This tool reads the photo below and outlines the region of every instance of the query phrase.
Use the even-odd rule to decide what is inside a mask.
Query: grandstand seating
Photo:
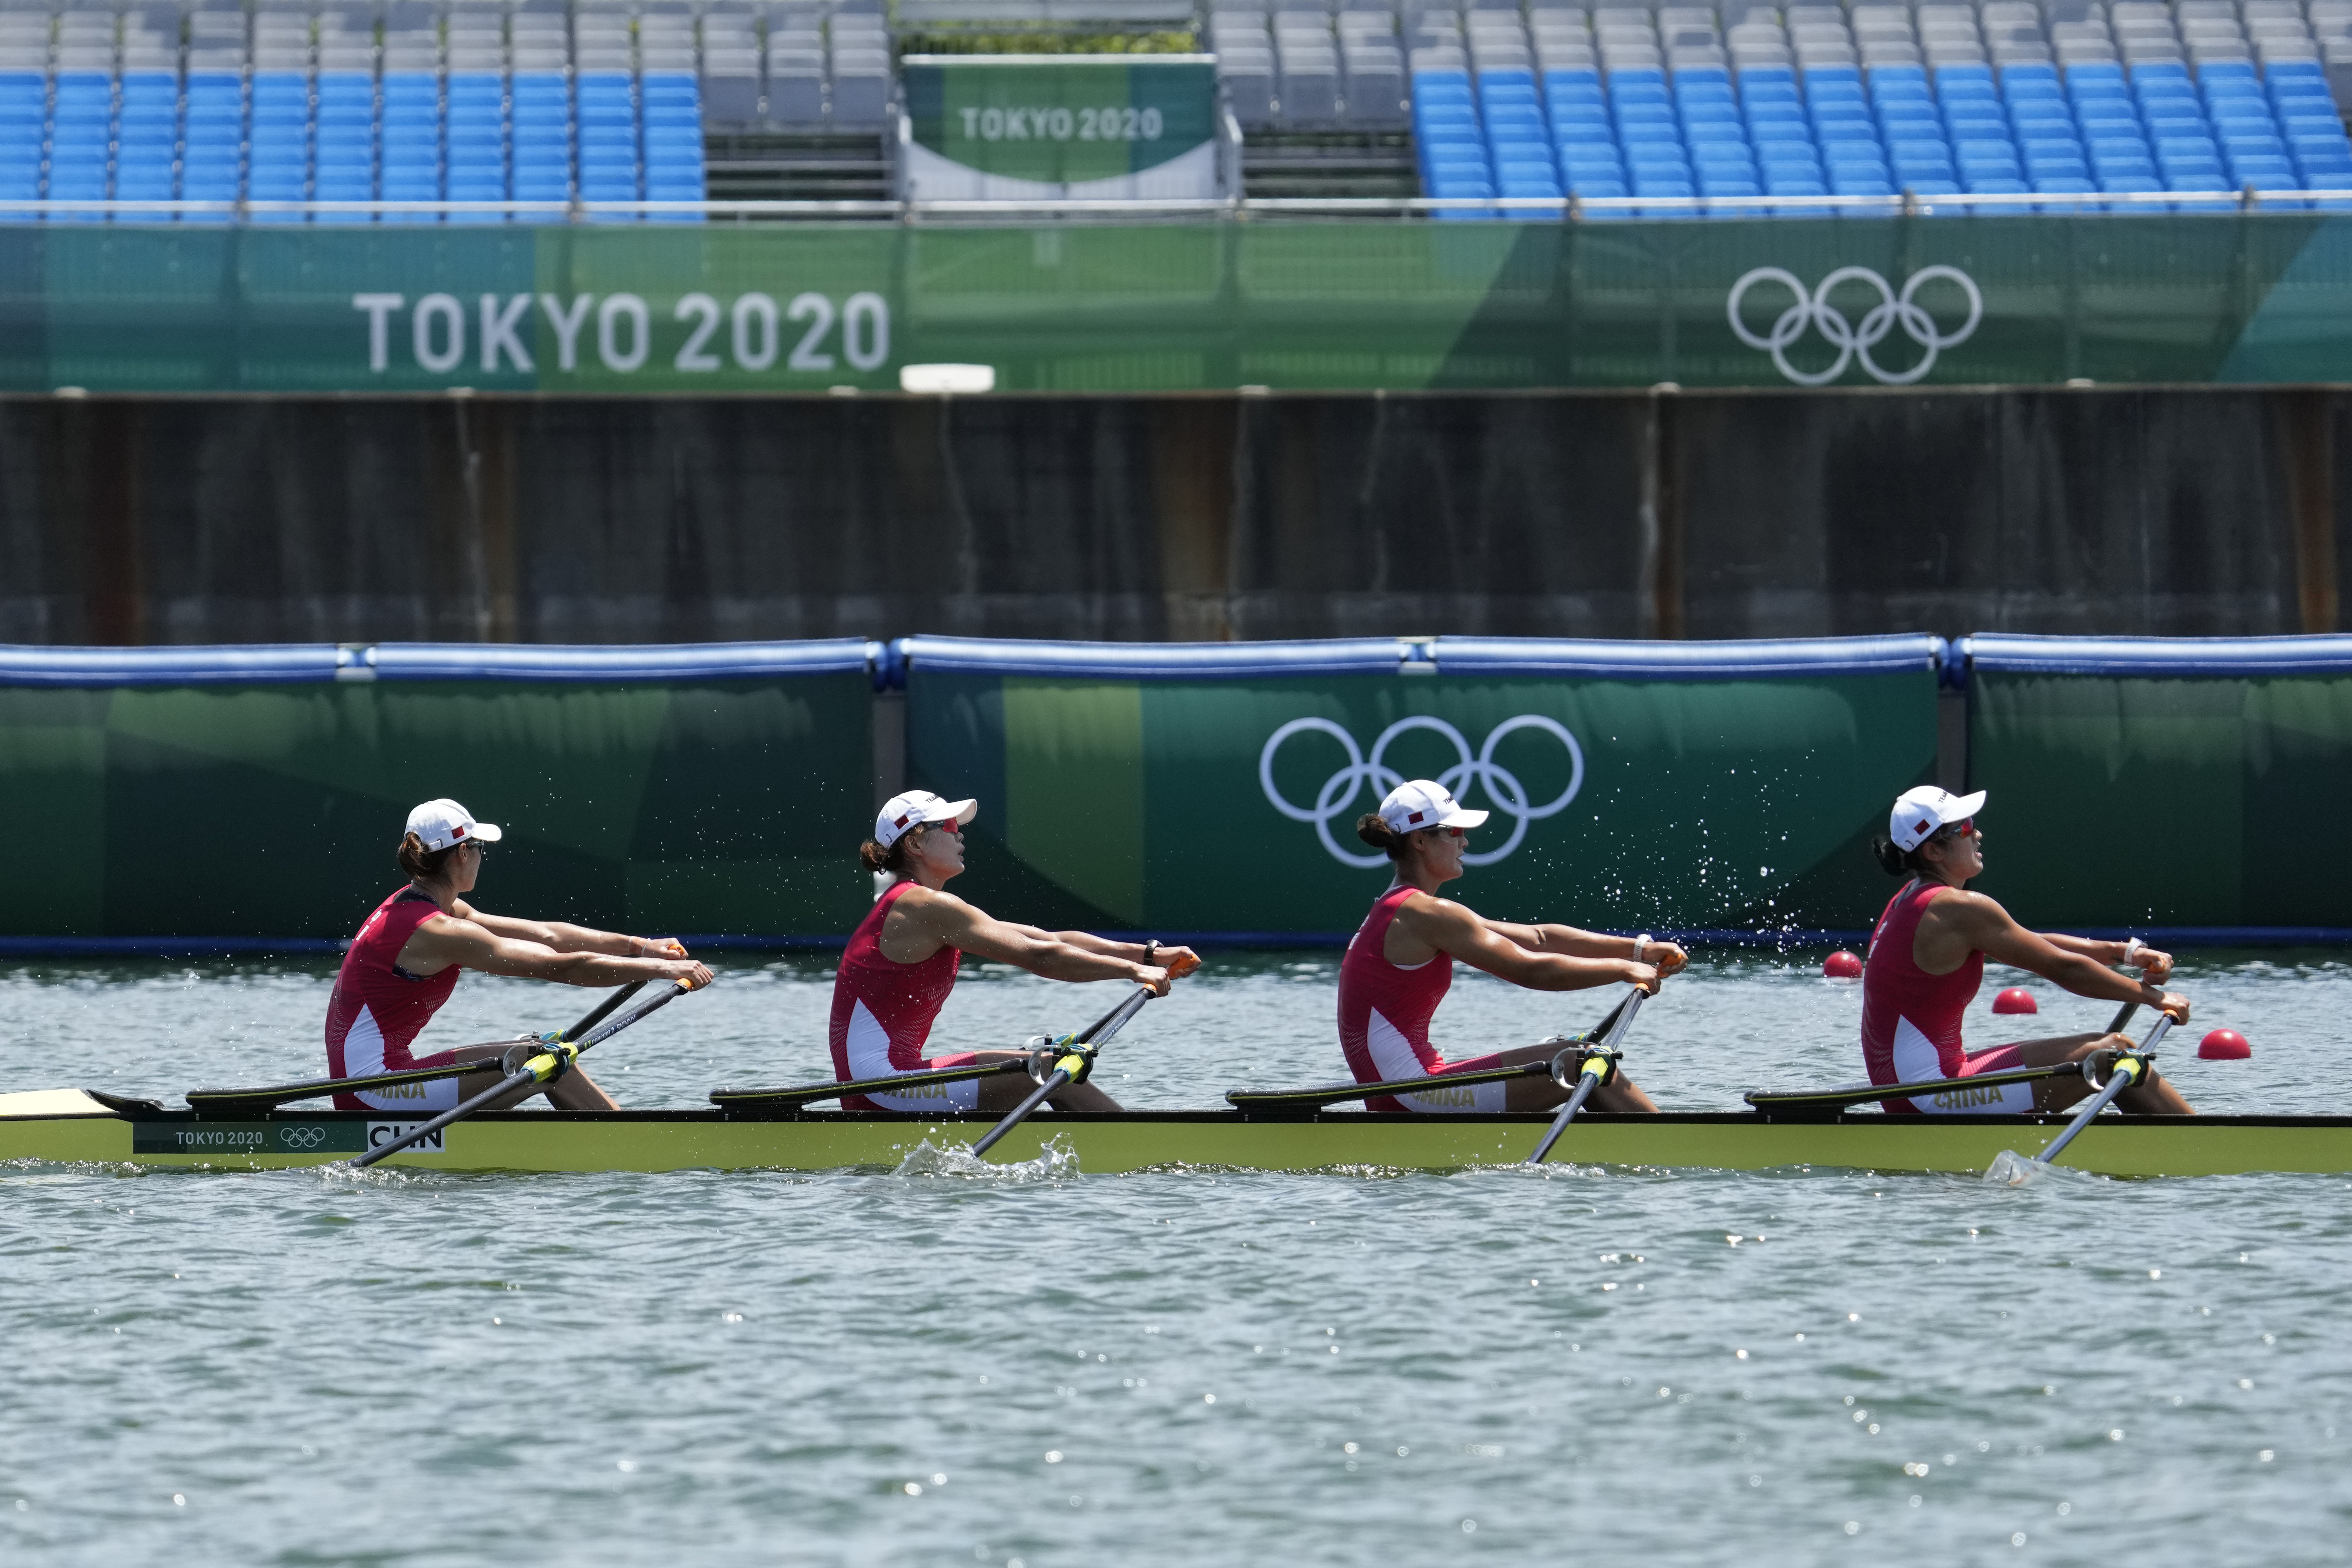
[[[310,222],[311,214],[272,205],[318,202],[700,201],[705,194],[699,28],[714,22],[734,112],[759,113],[752,7],[722,0],[701,17],[679,0],[523,0],[516,9],[485,0],[260,0],[249,14],[240,0],[144,0],[124,13],[110,0],[0,0],[0,200],[219,202],[222,211],[177,215],[185,222],[229,222],[241,200],[252,223]],[[887,58],[878,80],[861,77],[865,119],[878,132],[889,94]],[[502,222],[508,214],[383,214],[384,222]],[[865,12],[847,30],[871,51],[881,18]],[[107,221],[102,214],[50,213],[53,221]],[[371,214],[329,214],[318,221],[374,222]],[[698,221],[698,214],[658,214],[656,219]],[[0,217],[30,217],[0,205]]]
[[[1425,192],[1439,197],[1706,197],[1714,216],[1802,210],[1772,199],[1816,196],[2084,196],[2083,208],[2108,206],[2099,196],[2142,193],[2190,198],[2158,207],[2226,202],[2242,190],[2352,190],[2352,153],[2329,82],[2352,69],[2352,0],[2182,0],[2168,5],[2142,0],[1979,0],[1975,4],[1753,5],[1573,7],[1538,0],[1531,11],[1476,1],[1462,14],[1446,5],[1409,14],[1412,114]],[[1971,210],[2027,210],[1994,200]]]
[[[2008,195],[2095,209],[2136,195],[2162,208],[2230,204],[2244,191],[2346,191],[2352,205],[2352,158],[2336,94],[2352,84],[2352,0],[1868,0],[1853,3],[1575,5],[1538,0],[1211,0],[1206,23],[1228,106],[1252,132],[1412,134],[1423,191],[1448,197],[1627,198],[1620,211],[1746,215],[1798,213],[1808,196],[1971,197],[1997,211]],[[0,0],[0,217],[24,200],[215,203],[183,221],[281,223],[374,221],[373,215],[292,211],[311,202],[698,202],[707,194],[706,130],[880,139],[892,121],[896,58],[881,0]],[[505,222],[515,214],[385,214],[388,222]],[[107,221],[102,214],[50,213],[55,221]]]

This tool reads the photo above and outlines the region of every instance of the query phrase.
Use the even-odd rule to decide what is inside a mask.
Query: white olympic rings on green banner
[[[1322,845],[1336,858],[1352,867],[1370,868],[1388,863],[1385,855],[1349,850],[1335,838],[1329,826],[1336,818],[1352,816],[1359,795],[1369,789],[1370,809],[1406,778],[1384,760],[1388,748],[1400,735],[1425,730],[1451,742],[1459,760],[1435,779],[1466,805],[1469,786],[1475,779],[1496,811],[1514,819],[1510,835],[1492,850],[1465,853],[1465,864],[1484,866],[1501,860],[1521,845],[1531,821],[1549,817],[1565,809],[1580,790],[1586,767],[1580,744],[1567,727],[1546,716],[1523,714],[1498,723],[1474,754],[1463,732],[1444,720],[1424,714],[1400,719],[1380,733],[1367,756],[1351,734],[1336,721],[1319,717],[1296,719],[1276,729],[1262,749],[1259,768],[1261,786],[1268,801],[1286,817],[1313,825]],[[1300,806],[1285,797],[1275,782],[1273,769],[1277,752],[1292,736],[1307,732],[1326,733],[1340,742],[1349,762],[1322,784],[1311,806]],[[1536,730],[1560,742],[1571,771],[1565,789],[1549,803],[1535,805],[1519,779],[1494,759],[1502,739],[1523,730]]]

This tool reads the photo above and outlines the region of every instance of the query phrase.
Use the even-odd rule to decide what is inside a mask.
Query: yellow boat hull
[[[966,1148],[994,1123],[991,1115],[925,1118],[819,1110],[756,1121],[708,1110],[521,1111],[483,1114],[446,1129],[439,1148],[417,1148],[385,1163],[415,1170],[543,1172],[894,1168],[925,1145],[938,1152]],[[1517,1163],[1532,1150],[1549,1121],[1547,1115],[1392,1115],[1332,1110],[1311,1116],[1247,1116],[1229,1110],[1087,1114],[1039,1113],[991,1151],[992,1163],[1034,1161],[1049,1143],[1085,1173],[1113,1173],[1180,1165],[1297,1172],[1352,1168],[1440,1171]],[[1879,1171],[1980,1172],[2003,1150],[2035,1154],[2063,1129],[2065,1118],[1894,1117],[1868,1110],[1825,1121],[1773,1120],[1748,1111],[1580,1117],[1553,1152],[1555,1164],[1752,1170],[1810,1166]],[[224,1120],[168,1111],[119,1113],[75,1090],[0,1096],[0,1160],[240,1171],[312,1166],[341,1162],[411,1124],[365,1113],[283,1112],[259,1119]],[[2106,1115],[2064,1151],[2063,1166],[2116,1176],[2352,1173],[2352,1117],[2145,1118]]]

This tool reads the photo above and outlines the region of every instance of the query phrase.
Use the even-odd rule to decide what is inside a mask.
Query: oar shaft
[[[2118,1066],[2107,1082],[2078,1112],[2063,1131],[2034,1158],[2038,1163],[2046,1166],[2119,1095],[2136,1083],[2146,1081],[2145,1077],[2125,1073]],[[2151,1052],[2170,1027],[2172,1021],[2168,1015],[2161,1015],[2138,1049],[2143,1052]]]
[[[623,986],[605,998],[593,1009],[555,1037],[559,1041],[573,1040],[593,1028],[643,988],[649,982],[641,980]]]
[[[1066,1069],[1056,1068],[1039,1087],[973,1146],[972,1152],[975,1158],[983,1154],[1036,1109],[1070,1082],[1070,1075]]]
[[[351,1161],[353,1169],[364,1168],[434,1137],[453,1123],[515,1089],[537,1079],[537,1073],[528,1066],[506,1077],[499,1082],[388,1142],[362,1152]]]
[[[1601,1074],[1589,1069],[1580,1076],[1577,1088],[1549,1127],[1544,1138],[1525,1163],[1539,1165],[1545,1163],[1549,1154],[1582,1107],[1590,1094],[1601,1084]]]

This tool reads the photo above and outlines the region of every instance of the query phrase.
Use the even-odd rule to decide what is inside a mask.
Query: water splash
[[[953,1177],[1009,1182],[1050,1181],[1079,1174],[1078,1154],[1057,1136],[1046,1141],[1036,1158],[1026,1162],[994,1162],[974,1156],[968,1143],[935,1145],[927,1138],[909,1151],[892,1173],[898,1176]]]

